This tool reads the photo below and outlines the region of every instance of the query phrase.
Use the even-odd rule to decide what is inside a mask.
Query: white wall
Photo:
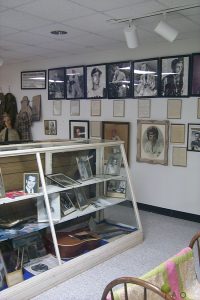
[[[169,145],[169,166],[154,165],[136,162],[137,112],[137,99],[127,99],[125,102],[125,118],[113,118],[113,101],[108,99],[102,100],[102,113],[101,117],[90,117],[90,100],[81,100],[81,113],[80,117],[70,117],[70,101],[62,100],[62,115],[54,117],[52,113],[53,101],[48,100],[48,90],[31,90],[29,91],[21,90],[20,75],[21,71],[46,69],[56,67],[83,65],[125,60],[130,58],[130,60],[192,53],[193,52],[200,52],[200,40],[196,40],[178,41],[171,43],[164,42],[159,44],[151,44],[145,45],[134,50],[127,49],[126,51],[118,49],[114,49],[110,51],[94,53],[90,52],[81,56],[68,56],[51,60],[39,60],[31,63],[27,63],[3,66],[0,70],[0,87],[4,93],[8,92],[10,86],[10,91],[16,96],[18,103],[18,109],[20,109],[20,101],[25,94],[31,100],[33,95],[41,94],[42,98],[42,118],[40,122],[34,122],[32,129],[34,139],[45,139],[49,138],[44,133],[43,119],[57,119],[58,125],[58,134],[57,138],[69,138],[69,119],[102,120],[126,121],[130,122],[130,165],[133,178],[136,197],[137,201],[144,203],[161,207],[200,215],[200,191],[199,187],[200,165],[200,154],[196,152],[187,152],[188,156],[187,167],[173,167],[171,161],[173,145]],[[175,123],[182,123],[186,124],[186,135],[187,133],[187,123],[200,123],[197,117],[197,97],[182,98],[182,116],[181,120],[169,120]],[[151,119],[160,120],[165,120],[167,117],[167,99],[163,98],[157,98],[151,100]]]

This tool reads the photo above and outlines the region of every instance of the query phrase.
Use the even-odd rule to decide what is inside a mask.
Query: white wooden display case
[[[18,300],[29,299],[78,274],[142,242],[143,238],[142,226],[140,220],[133,188],[133,184],[126,157],[123,141],[89,140],[81,140],[72,141],[50,141],[13,145],[0,146],[0,158],[4,158],[29,155],[35,155],[39,172],[41,185],[38,195],[25,195],[12,199],[6,197],[0,199],[0,205],[7,204],[13,202],[18,203],[33,198],[33,202],[37,196],[43,196],[45,203],[49,222],[42,225],[38,226],[38,230],[48,226],[51,233],[58,264],[58,266],[9,288],[5,289],[0,292],[0,299]],[[89,205],[85,210],[77,210],[61,218],[59,222],[53,222],[48,195],[54,193],[58,193],[72,188],[71,186],[63,188],[53,185],[48,185],[44,175],[53,173],[52,161],[55,153],[77,153],[77,155],[87,150],[95,150],[96,157],[95,161],[96,173],[97,175],[88,180],[76,182],[73,188],[95,185],[96,193],[96,199],[102,203],[100,206]],[[108,243],[102,246],[68,261],[64,263],[61,259],[57,243],[56,230],[56,225],[62,223],[75,219],[77,220],[82,216],[89,215],[94,212],[99,219],[103,219],[108,212],[114,215],[116,209],[124,210],[126,201],[132,206],[132,210],[128,209],[128,212],[125,210],[125,214],[132,214],[130,218],[135,227],[134,231],[129,233],[124,236],[113,239]],[[121,151],[123,165],[120,175],[116,176],[110,175],[104,175],[105,165],[105,149],[113,149],[117,147]],[[123,198],[105,197],[105,191],[106,182],[112,179],[122,179],[126,179],[128,187],[129,193]],[[43,165],[41,159],[41,155],[45,155],[45,168]],[[104,185],[104,191],[101,190]],[[119,216],[119,223],[121,221]]]

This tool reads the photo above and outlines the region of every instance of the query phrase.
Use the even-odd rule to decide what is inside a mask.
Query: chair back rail
[[[195,245],[197,246],[197,251],[198,255],[199,265],[200,267],[200,231],[196,233],[192,238],[190,242],[189,247],[192,249],[194,249]]]

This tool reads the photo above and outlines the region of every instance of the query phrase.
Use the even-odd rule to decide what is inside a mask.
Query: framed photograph
[[[122,162],[122,157],[121,152],[118,152],[114,151],[114,152],[109,154],[109,155],[105,169],[105,174],[108,175],[120,175],[121,166]]]
[[[124,145],[127,158],[128,160],[129,154],[129,122],[116,122],[108,121],[104,121],[102,122],[103,128],[103,139],[110,140],[122,140],[126,143]]]
[[[129,98],[132,96],[131,89],[131,76],[132,78],[131,71],[131,63],[130,61],[127,61],[123,62],[118,62],[110,64],[107,64],[107,82],[108,98],[112,99],[125,98]]]
[[[125,100],[113,100],[113,117],[124,117],[125,115]]]
[[[89,121],[81,120],[69,120],[69,133],[70,139],[88,139],[89,137]]]
[[[52,217],[53,222],[54,221],[60,221],[61,217],[60,197],[59,193],[48,194],[49,203]],[[38,222],[49,222],[49,219],[47,213],[44,197],[37,197],[37,212]]]
[[[100,64],[102,65],[92,65],[86,66],[86,70],[87,86],[87,99],[100,98],[100,99],[105,98],[107,97],[106,82],[106,65],[104,64]]]
[[[190,151],[195,151],[199,152],[200,150],[200,124],[189,123],[188,126],[188,131],[187,146],[187,150]]]
[[[172,158],[172,165],[175,166],[187,167],[187,151],[186,147],[173,147]]]
[[[190,56],[188,55],[180,55],[182,56],[169,57],[165,57],[161,58],[161,77],[160,96],[167,97],[188,97],[189,79],[189,66]]]
[[[64,99],[65,97],[65,68],[58,68],[54,69],[48,69],[48,98],[49,100],[58,99]]]
[[[114,179],[115,180],[110,180],[106,182],[106,196],[109,197],[123,198],[123,200],[126,196],[126,187],[127,183],[126,180]]]
[[[46,70],[41,70],[39,71],[25,71],[21,72],[21,89],[27,89],[25,90],[34,89],[46,89]]]
[[[35,95],[37,96],[33,96],[32,99],[32,122],[39,121],[40,121],[41,115],[41,95]]]
[[[173,143],[183,143],[181,144],[185,143],[185,124],[171,124],[170,137],[170,142]]]
[[[191,80],[191,96],[200,96],[200,53],[193,53],[192,56],[192,63]]]
[[[39,191],[39,173],[24,173],[23,188],[24,192],[30,194],[38,193]]]
[[[53,115],[58,116],[62,114],[62,100],[53,100]]]
[[[0,198],[3,198],[5,195],[5,190],[4,185],[3,178],[1,170],[1,167],[0,170]]]
[[[61,212],[63,216],[65,216],[75,211],[76,209],[76,208],[73,202],[68,193],[69,192],[61,192],[60,194],[60,198]]]
[[[138,120],[137,123],[137,161],[149,163],[153,164],[157,164],[168,165],[168,155],[169,133],[169,121],[143,120]]]
[[[73,67],[70,67],[66,68],[66,99],[84,99],[85,97],[85,67],[83,66],[77,66]]]
[[[134,61],[133,66],[133,92],[134,98],[145,97],[158,97],[158,82],[159,78],[158,74],[159,70],[159,60],[157,59],[148,59],[146,60]]]
[[[55,120],[44,120],[44,127],[45,135],[57,135],[57,121]]]
[[[96,138],[101,139],[102,137],[102,122],[100,121],[90,121],[90,138]]]
[[[91,100],[91,116],[101,116],[101,100]]]
[[[197,101],[197,118],[200,119],[200,98],[198,98]]]
[[[181,119],[182,102],[182,100],[180,99],[168,99],[167,102],[167,118],[170,119]]]
[[[82,210],[86,208],[87,206],[88,208],[89,203],[87,198],[86,196],[83,188],[80,187],[75,189],[74,190],[76,197],[76,199],[78,206],[79,209]]]
[[[73,116],[80,116],[80,100],[70,100],[70,115]]]
[[[150,118],[151,112],[151,99],[138,99],[138,118]]]
[[[77,182],[71,178],[62,173],[57,173],[55,174],[47,174],[46,176],[49,180],[50,178],[50,182],[52,181],[53,184],[56,184],[62,187],[65,187],[72,186],[76,183],[77,185]]]
[[[89,158],[88,156],[79,156],[81,157],[76,157],[76,159],[77,163],[80,176],[81,180],[87,180],[93,178],[92,170],[91,167],[90,163]]]

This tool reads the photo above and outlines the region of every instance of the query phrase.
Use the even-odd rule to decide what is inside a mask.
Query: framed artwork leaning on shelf
[[[91,167],[90,163],[89,158],[88,156],[79,156],[81,157],[76,157],[77,164],[80,176],[82,181],[87,180],[93,178],[92,170]]]
[[[61,217],[60,198],[59,193],[53,193],[55,194],[50,194],[48,195],[50,208],[53,222],[54,221],[60,221]],[[38,222],[49,222],[49,221],[46,208],[44,197],[37,197],[37,210]]]
[[[105,169],[105,174],[108,175],[120,175],[121,166],[122,162],[122,155],[120,151],[117,150],[119,149],[113,148],[113,153],[109,153],[111,154],[109,155]]]
[[[71,178],[62,173],[56,173],[54,174],[47,174],[46,177],[51,180],[49,181],[51,182],[58,185],[62,187],[67,187],[72,185],[77,184],[77,182]]]
[[[84,210],[85,208],[89,206],[89,200],[87,198],[83,188],[79,187],[75,189],[74,190],[76,198],[76,200],[78,207],[80,210]]]
[[[23,189],[25,193],[31,194],[38,193],[39,191],[39,173],[24,173],[24,181],[23,185],[24,187]]]
[[[61,192],[60,194],[60,198],[61,212],[63,216],[65,216],[75,211],[76,209],[74,204],[67,191],[65,192]]]
[[[113,179],[106,182],[106,196],[109,197],[123,198],[123,200],[126,196],[126,184],[127,184],[126,180],[117,179]]]

